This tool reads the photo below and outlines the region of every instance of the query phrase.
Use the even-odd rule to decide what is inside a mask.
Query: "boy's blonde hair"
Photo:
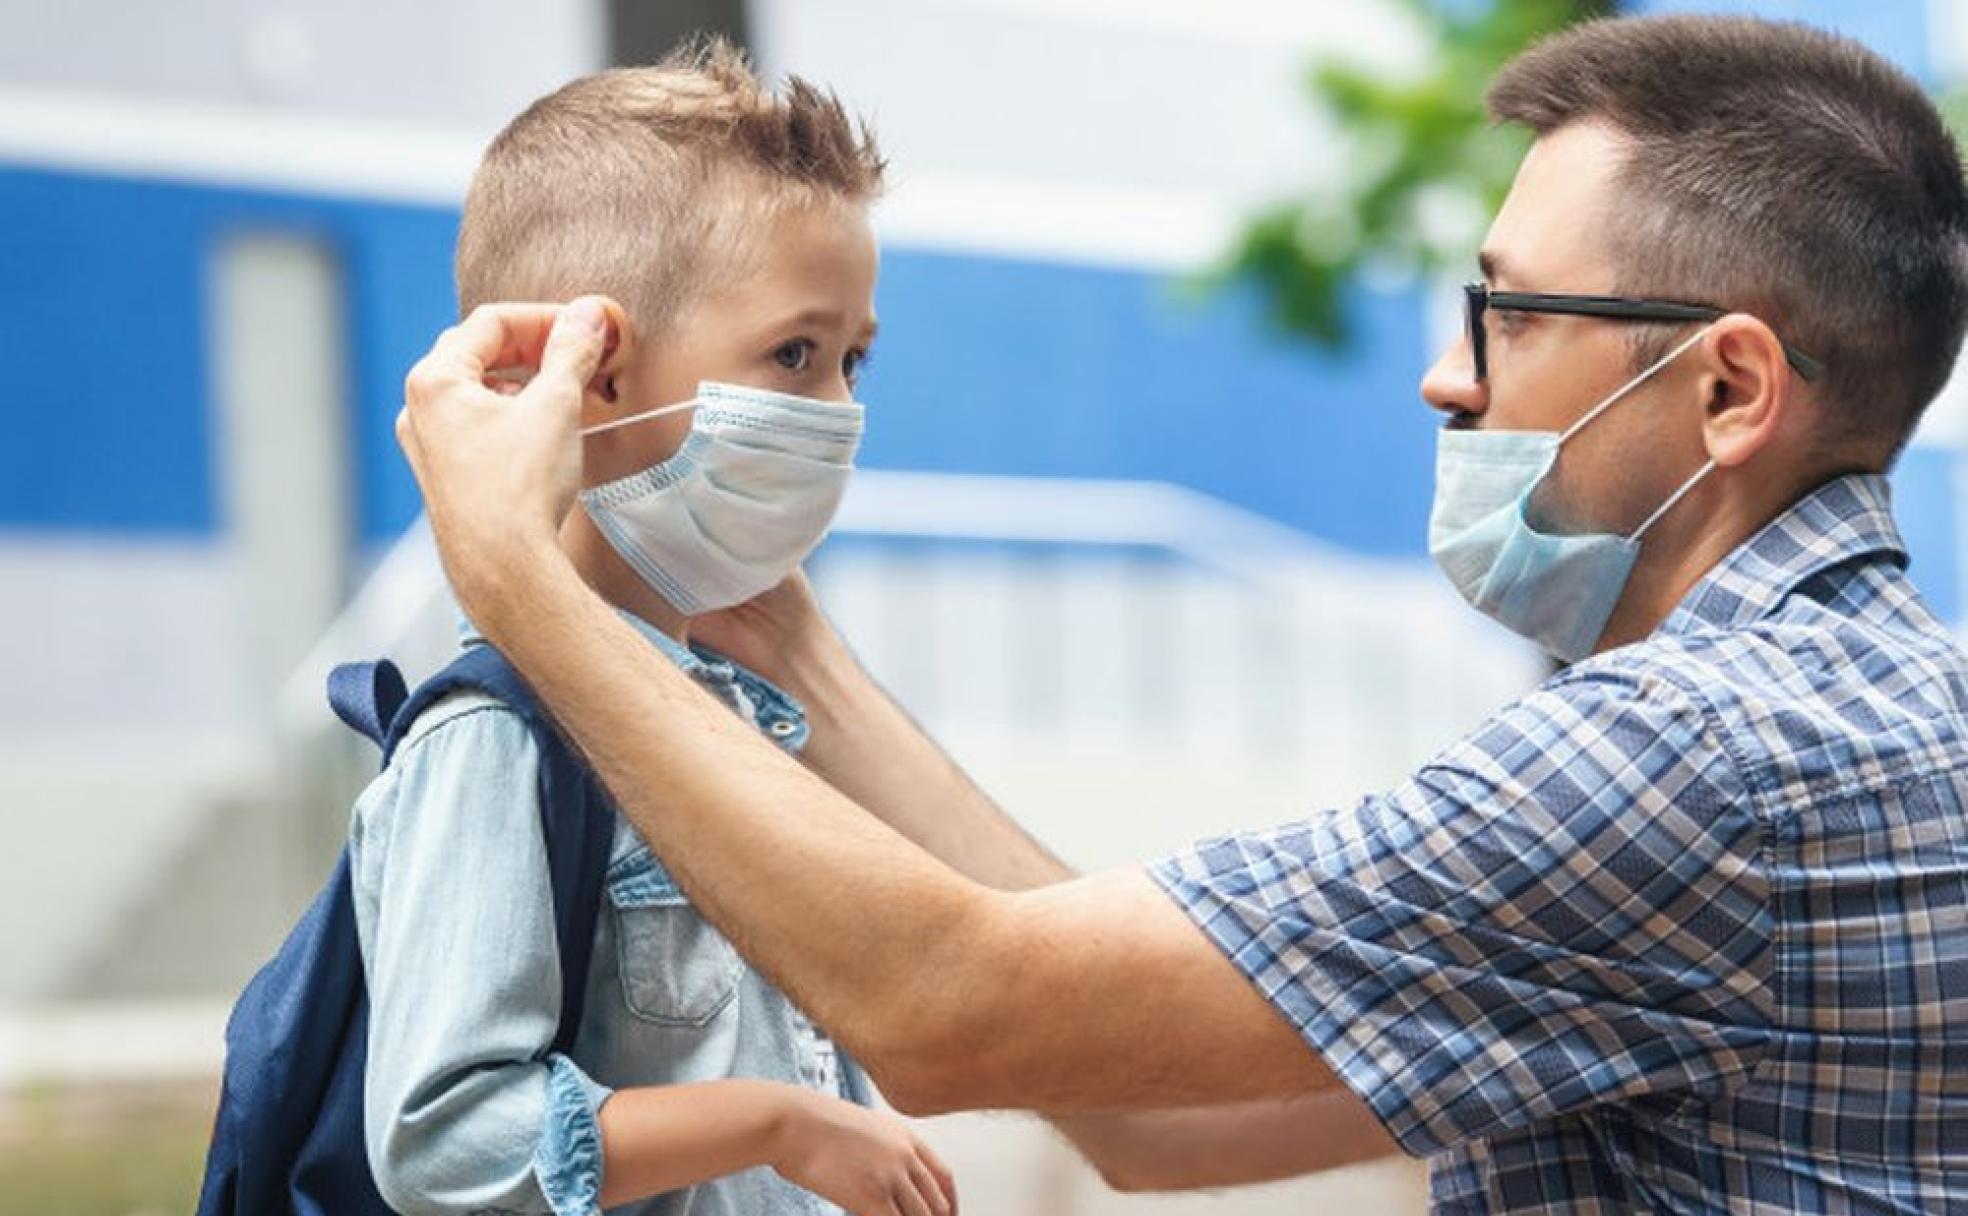
[[[587,292],[612,295],[645,331],[666,325],[717,268],[740,274],[749,248],[744,236],[784,206],[836,202],[865,205],[880,193],[885,165],[867,126],[850,118],[836,96],[794,76],[777,92],[764,88],[743,53],[721,39],[688,46],[653,66],[613,69],[580,78],[531,104],[491,142],[474,176],[462,215],[454,268],[461,312],[497,300],[564,300]]]

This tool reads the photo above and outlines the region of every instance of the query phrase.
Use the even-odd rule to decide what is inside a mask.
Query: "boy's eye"
[[[782,344],[773,350],[773,358],[781,367],[794,372],[803,372],[808,368],[815,345],[810,339],[795,339]]]
[[[842,357],[842,374],[851,386],[855,383],[870,361],[870,352],[863,349],[851,349]]]

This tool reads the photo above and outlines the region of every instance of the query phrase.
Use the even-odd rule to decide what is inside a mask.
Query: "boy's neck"
[[[629,613],[683,645],[687,645],[690,619],[651,588],[622,558],[594,526],[584,510],[572,509],[560,529],[560,543],[577,570],[596,593],[616,608]]]

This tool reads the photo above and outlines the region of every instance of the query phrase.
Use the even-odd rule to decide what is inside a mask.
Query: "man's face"
[[[1562,432],[1632,377],[1632,325],[1604,319],[1490,310],[1487,314],[1487,378],[1477,384],[1466,337],[1459,337],[1423,378],[1421,389],[1427,403],[1448,415],[1447,426],[1495,430]],[[1626,151],[1618,134],[1599,124],[1574,123],[1539,138],[1530,150],[1483,244],[1483,279],[1496,290],[1616,295],[1619,275],[1608,253],[1608,232],[1622,220],[1616,180]],[[1698,412],[1682,407],[1690,400],[1685,363],[1670,364],[1565,443],[1556,467],[1536,493],[1534,522],[1559,532],[1630,531],[1703,463]],[[1692,336],[1699,327],[1690,325],[1676,337]]]
[[[615,380],[616,401],[584,421],[591,424],[690,399],[704,380],[743,385],[830,401],[852,401],[858,373],[876,334],[873,299],[879,257],[865,207],[822,204],[781,210],[765,229],[747,235],[747,250],[733,255],[660,334],[643,335]],[[593,486],[636,473],[673,455],[690,431],[691,411],[683,411],[590,436],[584,454],[584,483]]]

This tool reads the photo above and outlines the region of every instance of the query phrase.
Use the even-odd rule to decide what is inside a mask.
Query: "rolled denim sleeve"
[[[520,719],[494,702],[433,709],[449,717],[407,745],[356,804],[353,848],[356,905],[371,1003],[365,1103],[366,1143],[379,1190],[392,1207],[410,1216],[428,1213],[483,1212],[586,1216],[598,1212],[603,1160],[596,1111],[610,1094],[565,1057],[549,1052],[559,1017],[561,984],[549,874],[539,818],[537,749]]]

